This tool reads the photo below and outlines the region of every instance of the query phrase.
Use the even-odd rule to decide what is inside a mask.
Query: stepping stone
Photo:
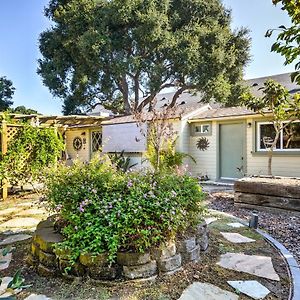
[[[7,237],[9,238],[6,238],[2,241],[0,242],[0,246],[4,246],[28,240],[32,238],[32,236],[27,234],[16,234],[18,235],[14,235]]]
[[[235,289],[248,296],[256,300],[263,299],[267,296],[270,292],[266,287],[257,281],[251,280],[247,281],[227,281],[227,283]]]
[[[281,281],[273,266],[271,257],[252,255],[246,255],[242,253],[228,253],[221,255],[220,261],[216,264],[227,269],[229,269],[254,275],[260,277],[269,279],[277,281]]]
[[[52,299],[45,296],[46,295],[41,295],[31,294],[31,295],[24,299],[25,300],[50,300]]]
[[[237,243],[235,244],[242,243],[246,243],[255,242],[255,240],[244,236],[238,233],[232,233],[224,232],[220,232],[225,239],[233,243]]]
[[[3,249],[0,249],[0,271],[3,270],[4,270],[8,268],[12,258],[12,253],[7,253],[4,257],[2,254]]]
[[[37,203],[29,202],[23,202],[16,205],[19,207],[31,207]]]
[[[234,228],[241,228],[246,226],[238,222],[233,222],[235,223],[228,223],[227,225]]]
[[[0,293],[0,295],[3,295],[5,293],[9,283],[14,279],[11,277],[3,277],[2,279],[1,277]]]
[[[211,284],[205,283],[195,282],[192,284],[186,289],[184,291],[180,298],[177,300],[231,300],[238,300],[239,296],[231,292],[223,290],[218,287]]]
[[[14,293],[10,291],[6,292],[4,294],[0,295],[0,299],[7,300],[15,300],[15,297],[13,297]]]
[[[25,210],[24,210],[16,214],[15,216],[23,216],[36,215],[40,216],[41,215],[46,215],[46,211],[41,209],[27,209]]]
[[[20,209],[18,209],[14,207],[13,208],[9,208],[1,210],[0,211],[0,216],[4,216],[9,215],[13,213],[17,213],[20,212]]]
[[[19,218],[14,218],[5,222],[0,225],[0,228],[17,228],[32,227],[37,225],[40,221],[40,220],[31,217],[25,218],[21,218],[21,217]]]
[[[212,223],[213,222],[217,221],[218,219],[214,217],[209,217],[211,218],[206,218],[205,221],[206,224],[208,225]]]

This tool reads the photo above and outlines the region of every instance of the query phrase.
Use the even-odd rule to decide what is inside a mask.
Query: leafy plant
[[[18,132],[8,144],[8,150],[6,154],[0,153],[0,180],[7,179],[12,184],[31,182],[37,179],[40,175],[43,168],[47,167],[56,163],[61,151],[65,148],[62,140],[52,128],[42,128],[34,127],[28,124],[24,124],[20,128]]]
[[[300,12],[299,7],[300,5],[299,0],[273,0],[273,2],[276,6],[279,2],[283,6],[282,10],[286,11],[291,19],[291,26],[289,27],[282,25],[275,30],[280,32],[277,37],[277,41],[273,45],[271,50],[282,55],[285,59],[285,65],[295,62],[295,72],[292,73],[291,80],[297,82],[300,86],[300,38],[299,40],[300,32]],[[265,37],[271,37],[275,29],[271,29],[267,31]]]
[[[93,254],[108,252],[112,261],[118,251],[126,250],[142,252],[175,236],[178,232],[196,224],[203,210],[202,201],[204,197],[197,180],[186,175],[180,176],[168,173],[136,172],[120,172],[110,164],[109,160],[104,157],[100,159],[95,158],[90,164],[85,165],[78,162],[71,167],[61,166],[45,176],[46,196],[50,207],[65,221],[65,226],[61,229],[66,240],[57,247],[65,251],[70,251],[74,260],[83,252],[89,252]]]
[[[131,161],[129,157],[125,157],[124,155],[124,151],[123,149],[120,153],[116,152],[114,154],[110,154],[109,157],[112,163],[117,169],[118,170],[125,172],[129,171],[131,169],[137,165],[138,165],[137,163],[131,164],[130,161]]]
[[[162,171],[168,171],[173,170],[183,165],[184,159],[188,158],[190,159],[195,163],[196,163],[195,159],[190,155],[186,153],[178,152],[175,148],[176,140],[172,141],[174,142],[167,142],[164,148],[165,149],[160,150],[159,156],[160,156],[159,160],[160,162],[159,170]],[[152,150],[152,146],[151,143],[148,147],[147,154],[146,154],[151,164],[154,165],[157,160],[156,157],[157,153],[156,152]]]

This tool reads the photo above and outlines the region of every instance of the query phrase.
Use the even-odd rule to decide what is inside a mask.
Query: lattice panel
[[[20,129],[20,127],[14,126],[9,126],[8,124],[7,129],[7,142],[8,142],[13,139],[16,134],[17,134]]]

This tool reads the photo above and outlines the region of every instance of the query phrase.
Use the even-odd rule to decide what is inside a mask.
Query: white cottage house
[[[273,135],[273,128],[267,118],[241,107],[232,107],[226,108],[211,104],[203,104],[200,96],[183,93],[178,101],[178,114],[171,118],[178,135],[176,147],[178,151],[190,154],[198,163],[188,162],[189,168],[193,175],[207,178],[214,181],[234,180],[247,175],[267,174],[267,152],[265,138]],[[124,151],[126,155],[131,158],[132,162],[141,164],[144,160],[147,144],[145,139],[132,116],[124,116],[102,121],[102,150],[107,153]],[[273,167],[273,175],[300,177],[300,121],[292,123],[281,135],[280,142],[274,152]],[[300,87],[290,81],[289,73],[275,76],[259,78],[247,81],[253,93],[259,95],[264,82],[271,78],[283,84],[292,93],[300,92]],[[164,107],[173,95],[169,94],[159,95],[157,101],[158,106]],[[197,143],[204,143],[205,148],[197,147]]]

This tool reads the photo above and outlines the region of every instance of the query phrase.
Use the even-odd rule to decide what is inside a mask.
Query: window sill
[[[296,156],[294,157],[300,156],[300,151],[298,150],[294,150],[296,151],[289,150],[291,151],[273,151],[272,157],[279,156]],[[268,156],[268,151],[251,151],[251,154],[254,156]]]

